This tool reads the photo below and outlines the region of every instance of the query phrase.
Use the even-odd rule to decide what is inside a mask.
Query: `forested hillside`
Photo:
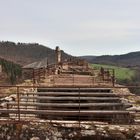
[[[0,42],[0,58],[14,62],[14,63],[22,65],[22,66],[33,62],[38,61],[42,59],[47,57],[49,62],[49,63],[53,63],[55,59],[55,52],[54,50],[42,45],[35,43],[17,43],[6,41],[8,42]],[[62,59],[64,59],[69,57],[71,56],[67,54],[62,51]]]
[[[99,57],[92,56],[84,57],[84,56],[82,57],[88,61],[88,62],[92,63],[107,64],[120,66],[129,67],[140,67],[140,51],[136,52],[132,52],[127,54],[121,55],[112,55],[114,56],[109,55],[97,56]]]

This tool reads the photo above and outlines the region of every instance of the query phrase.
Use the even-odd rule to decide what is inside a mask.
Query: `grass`
[[[127,68],[115,66],[102,64],[91,64],[93,68],[102,68],[100,67],[114,69],[115,71],[115,77],[119,80],[123,80],[128,79],[126,80],[131,80],[131,79],[135,74],[135,70],[134,70]]]

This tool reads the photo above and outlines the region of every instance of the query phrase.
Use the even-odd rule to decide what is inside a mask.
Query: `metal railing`
[[[13,111],[11,107],[11,110],[9,106],[8,105],[6,109],[1,109],[0,111],[1,115],[3,113],[9,113],[7,114],[12,113],[17,114],[17,119],[16,117],[15,121],[24,121],[21,118],[21,114],[26,114],[26,111],[23,111],[21,108],[21,103],[22,101],[20,100],[22,95],[25,95],[24,90],[27,89],[32,89],[30,90],[28,90],[27,93],[29,95],[33,95],[34,97],[35,93],[36,92],[32,92],[30,91],[32,90],[36,90],[38,88],[44,89],[49,88],[47,89],[51,88],[55,88],[53,89],[59,88],[57,89],[66,88],[70,89],[69,85],[68,87],[61,86],[55,87],[50,87],[44,86],[46,87],[42,86],[43,87],[39,86],[14,86],[8,85],[10,86],[0,86],[0,88],[6,89],[4,88],[8,89],[8,88],[13,90],[16,95],[16,97],[15,101],[17,104],[17,108],[15,111],[13,108]],[[80,86],[76,88],[78,92],[78,98],[77,98],[79,105],[78,104],[79,108],[77,111],[79,118],[79,124],[80,122],[80,115],[82,114],[81,107],[81,103],[82,105],[81,101],[82,97],[81,90],[83,89],[82,85],[80,88]],[[111,88],[115,89],[119,88],[123,89],[124,88],[140,88],[140,86],[118,86],[112,87],[114,86],[102,87],[98,87],[100,86],[94,87],[95,86],[91,87],[89,87],[94,89],[98,88],[102,88],[106,89]],[[120,94],[116,96],[122,98],[127,97],[134,97],[137,95],[131,94]],[[43,114],[47,114],[47,110],[45,113],[45,110],[41,112],[42,111],[36,111],[36,109],[32,110],[34,111],[30,111],[28,112],[27,110],[27,114],[30,113],[36,114],[37,112],[37,114],[41,113]],[[134,114],[136,113],[139,114],[140,112],[139,110],[135,110],[131,111],[128,111]],[[74,88],[73,85],[71,88]],[[86,90],[86,87],[85,88]],[[64,113],[65,115],[65,112]],[[100,115],[100,112],[99,113]]]

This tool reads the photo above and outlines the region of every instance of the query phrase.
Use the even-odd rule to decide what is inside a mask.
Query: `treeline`
[[[134,68],[140,67],[140,51],[136,51],[138,52],[133,52],[121,55],[109,55],[95,56],[97,57],[93,56],[88,56],[82,58],[86,59],[88,62],[92,63],[103,64],[112,65],[125,67]]]
[[[9,60],[17,64],[19,64],[23,66],[34,62],[37,61],[39,61],[47,57],[50,64],[55,62],[55,51],[52,49],[45,46],[41,45],[37,43],[17,43],[6,41],[7,42],[3,41],[1,42],[0,43],[0,58],[2,58],[6,60]],[[65,59],[70,57],[71,56],[62,51],[62,58]]]
[[[22,70],[21,66],[18,65],[13,63],[14,62],[10,62],[3,59],[1,59],[0,62],[1,65],[3,70],[7,75],[8,79],[11,84],[15,84],[18,80],[19,82],[20,77],[21,79],[22,74]]]

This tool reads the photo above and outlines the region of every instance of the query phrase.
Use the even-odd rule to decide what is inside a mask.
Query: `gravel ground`
[[[74,128],[63,127],[57,126],[57,127],[52,125],[48,123],[29,123],[31,124],[18,125],[14,124],[10,124],[0,125],[0,140],[19,140],[17,139],[24,140],[88,140],[93,139],[113,140],[117,140],[115,139],[122,140],[140,140],[140,126],[117,126],[95,125],[97,126],[93,125],[82,126],[83,129],[81,130]],[[87,127],[86,128],[86,129],[83,128]],[[19,133],[19,138],[18,136]]]

